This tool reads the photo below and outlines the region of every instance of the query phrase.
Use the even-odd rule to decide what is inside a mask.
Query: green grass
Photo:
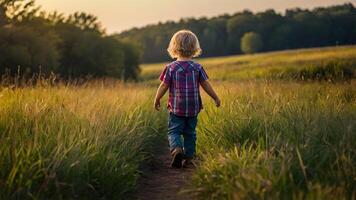
[[[346,47],[307,49],[250,55],[197,59],[204,66],[223,101],[222,109],[215,109],[212,103],[207,103],[206,108],[200,116],[198,132],[198,156],[202,160],[194,179],[192,190],[202,199],[356,199],[356,148],[353,141],[356,141],[356,106],[355,102],[356,88],[354,83],[356,64],[356,46]],[[144,80],[153,81],[163,68],[164,63],[143,65],[142,76]],[[205,96],[205,102],[210,100]]]
[[[344,47],[291,51],[243,56],[201,59],[222,101],[222,107],[218,110],[207,96],[203,95],[205,109],[199,115],[197,155],[199,166],[192,180],[191,191],[201,199],[356,199],[356,193],[356,133],[356,84],[354,78],[355,47]],[[117,82],[108,83],[95,81],[79,86],[72,85],[13,87],[0,86],[0,199],[125,199],[126,195],[134,190],[141,173],[141,167],[150,160],[157,141],[166,137],[166,111],[154,112],[152,104],[162,63],[143,67],[142,76],[145,82],[128,84]],[[346,72],[351,69],[352,76],[348,77]],[[311,80],[306,82],[294,80]]]
[[[258,54],[211,58],[197,59],[198,62],[202,64],[210,76],[212,80],[226,80],[230,81],[258,79],[278,79],[301,80],[306,80],[313,79],[331,81],[337,80],[348,81],[356,76],[356,46],[345,46],[343,47],[334,47],[310,49],[295,50]],[[157,64],[148,64],[142,66],[142,80],[148,80],[157,79],[157,75],[161,72],[166,63],[159,63]]]
[[[154,142],[161,137],[163,120],[161,113],[152,112],[151,103],[154,92],[151,88],[118,84],[112,87],[105,87],[98,85],[83,87],[41,87],[17,89],[2,88],[0,95],[0,199],[65,199],[78,197],[87,199],[110,198],[123,198],[123,195],[135,187],[139,173],[141,163],[148,157]]]
[[[355,83],[334,85],[313,83],[309,84],[287,83],[250,83],[237,84],[231,83],[216,84],[223,101],[222,109],[218,110],[208,103],[205,110],[201,115],[198,131],[198,152],[202,159],[202,163],[194,178],[194,190],[201,199],[350,199],[355,198],[356,192],[356,148],[354,142],[356,138],[356,105],[355,100],[356,90]]]

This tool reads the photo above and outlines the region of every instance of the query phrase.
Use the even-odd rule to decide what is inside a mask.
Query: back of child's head
[[[174,34],[170,42],[169,46],[167,50],[169,54],[172,58],[176,58],[181,57],[187,58],[198,57],[201,53],[202,51],[200,47],[199,41],[196,35],[192,32],[188,30],[180,30]]]

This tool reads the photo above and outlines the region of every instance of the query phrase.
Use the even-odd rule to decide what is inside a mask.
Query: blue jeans
[[[168,131],[168,138],[170,149],[171,151],[178,147],[183,149],[185,157],[191,158],[193,157],[195,153],[196,139],[196,129],[195,131],[197,124],[197,116],[191,117],[183,117],[175,115],[171,113],[169,114]],[[181,136],[183,136],[184,140],[183,143]]]

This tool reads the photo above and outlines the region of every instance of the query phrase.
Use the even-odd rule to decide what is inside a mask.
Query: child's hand
[[[217,98],[214,100],[215,102],[216,107],[220,107],[221,106],[221,102],[219,98]]]
[[[155,100],[154,105],[155,108],[158,112],[160,109],[160,100]]]

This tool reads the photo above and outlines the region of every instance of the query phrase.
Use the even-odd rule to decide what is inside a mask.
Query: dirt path
[[[184,199],[188,200],[193,198],[188,194],[183,192],[184,189],[186,189],[187,184],[191,177],[193,170],[191,169],[174,169],[170,168],[171,157],[166,143],[164,143],[155,153],[156,157],[154,158],[152,164],[148,168],[143,174],[136,193],[135,198],[139,200],[173,200]]]

